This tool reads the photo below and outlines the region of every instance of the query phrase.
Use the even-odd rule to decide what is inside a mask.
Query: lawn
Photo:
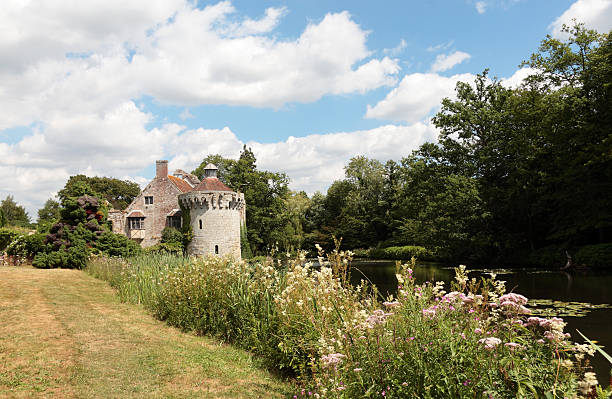
[[[58,397],[75,398],[231,398],[286,397],[293,388],[255,365],[250,354],[209,338],[183,333],[151,317],[141,306],[122,304],[108,284],[79,271],[58,269],[42,270],[24,267],[0,267],[0,398]]]

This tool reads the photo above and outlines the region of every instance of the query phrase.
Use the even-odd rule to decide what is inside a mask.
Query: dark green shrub
[[[368,257],[376,259],[406,260],[409,260],[413,257],[422,260],[431,259],[432,255],[430,251],[423,247],[419,246],[396,246],[377,249],[372,249],[368,251]]]
[[[182,245],[183,239],[184,239],[183,234],[182,232],[175,228],[171,227],[167,227],[162,230],[161,242],[164,243],[177,243]]]
[[[135,241],[131,240],[125,236],[108,231],[102,233],[95,243],[95,247],[101,252],[109,256],[120,256],[125,257],[138,255],[142,250],[140,246]]]
[[[612,269],[612,243],[605,243],[603,244],[589,245],[581,247],[576,251],[574,261],[578,264],[583,264],[589,267],[600,268],[607,268]]]
[[[21,235],[21,234],[13,230],[5,228],[0,228],[0,251],[4,251],[12,241]]]
[[[44,243],[44,235],[37,233],[27,235],[19,235],[7,246],[6,251],[8,255],[15,256],[19,256],[25,258],[33,258],[37,254],[46,250],[46,246]]]
[[[562,266],[567,262],[567,258],[564,249],[558,246],[553,245],[537,249],[531,252],[527,256],[527,263],[531,266],[543,267],[550,268],[558,268]]]
[[[168,254],[181,255],[183,252],[183,247],[182,243],[173,242],[169,243],[162,242],[155,245],[145,248],[144,251],[146,253]]]

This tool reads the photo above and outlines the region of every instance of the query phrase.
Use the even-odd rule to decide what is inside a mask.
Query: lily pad
[[[533,315],[547,317],[583,317],[587,315],[594,309],[612,309],[612,305],[608,304],[594,304],[583,302],[572,301],[568,302],[548,299],[530,299],[528,305]]]

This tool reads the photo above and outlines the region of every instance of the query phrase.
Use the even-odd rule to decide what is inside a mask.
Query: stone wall
[[[206,255],[210,254],[231,255],[236,259],[241,259],[240,236],[241,216],[244,206],[244,196],[233,192],[211,191],[193,191],[179,196],[182,205],[190,210],[190,216],[193,238],[187,249],[189,255]]]

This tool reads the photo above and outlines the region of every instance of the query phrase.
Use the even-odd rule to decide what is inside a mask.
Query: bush
[[[420,246],[394,246],[390,247],[377,249],[370,249],[367,253],[366,257],[376,259],[381,259],[402,260],[407,261],[414,257],[420,260],[430,260],[433,254],[425,248]]]
[[[0,228],[0,251],[4,251],[9,245],[12,241],[21,235],[20,233],[14,230],[5,228]]]
[[[607,268],[612,269],[612,243],[591,245],[580,247],[575,254],[575,263],[579,264],[583,264],[589,267],[600,268]]]
[[[135,241],[131,240],[125,236],[108,231],[106,231],[100,235],[100,236],[95,242],[95,247],[104,254],[110,256],[120,256],[125,257],[134,256],[140,254],[142,250],[140,246]]]
[[[44,234],[35,233],[28,235],[19,235],[7,246],[6,251],[8,255],[21,257],[31,259],[37,254],[46,250],[46,246],[44,243]]]
[[[181,255],[183,252],[183,247],[182,243],[178,242],[174,242],[170,243],[161,242],[155,245],[145,248],[144,251],[145,253],[154,254],[168,254]]]
[[[168,243],[179,244],[182,246],[183,241],[184,237],[183,238],[183,233],[177,229],[172,227],[167,227],[162,230],[161,243]]]

